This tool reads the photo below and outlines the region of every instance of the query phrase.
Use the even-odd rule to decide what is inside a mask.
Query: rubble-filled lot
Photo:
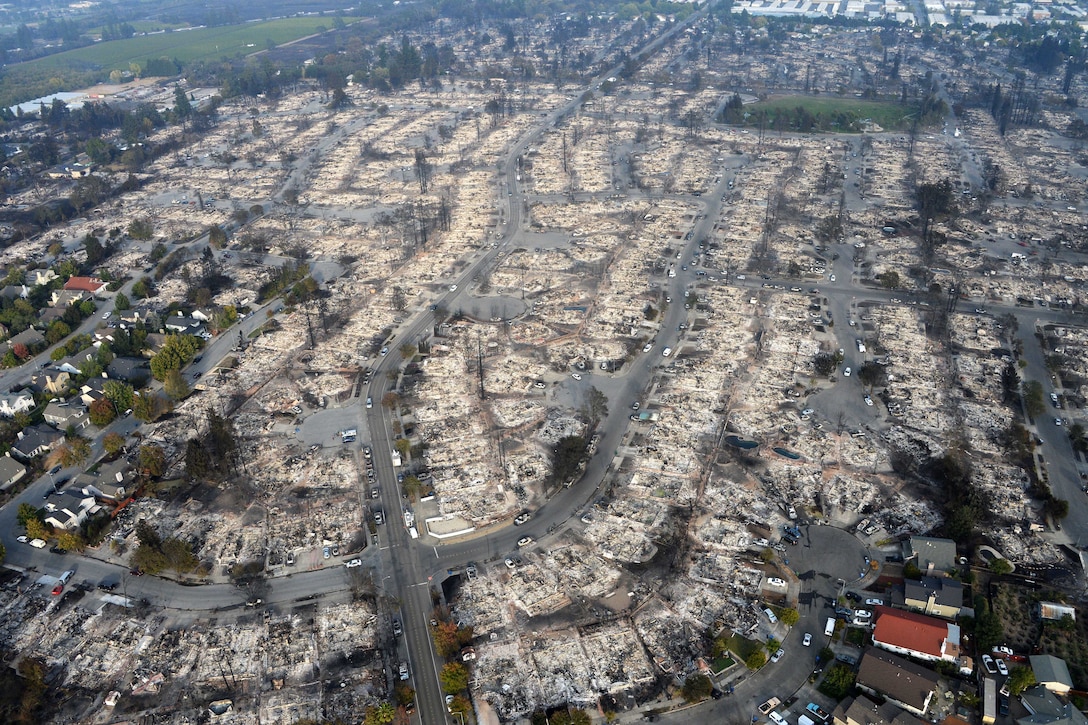
[[[586,91],[582,84],[519,73],[496,34],[448,31],[465,75],[386,96],[354,83],[344,90],[349,104],[332,111],[320,87],[307,81],[280,98],[224,100],[217,128],[199,138],[163,129],[154,140],[179,146],[141,171],[142,186],[96,217],[3,250],[2,263],[35,258],[56,241],[78,262],[85,233],[148,217],[155,233],[109,260],[119,270],[149,268],[155,242],[190,255],[137,309],[160,313],[185,300],[205,261],[184,249],[214,225],[243,224],[215,261],[235,283],[207,302],[248,308],[281,266],[307,262],[321,297],[279,310],[164,421],[145,427],[145,438],[166,447],[173,474],[182,474],[185,443],[210,408],[232,418],[246,473],[234,487],[193,487],[179,504],[140,499],[131,514],[191,543],[214,576],[255,561],[274,574],[297,552],[301,567],[323,567],[322,545],[350,546],[364,529],[359,456],[330,431],[316,444],[306,434],[316,417],[360,400],[362,372],[402,322],[426,314],[436,322],[391,400],[382,401],[410,443],[407,465],[430,473],[438,516],[478,528],[504,524],[550,495],[551,451],[564,437],[592,435],[589,386],[605,388],[614,419],[628,427],[620,447],[595,453],[613,461],[599,497],[563,530],[465,582],[450,608],[478,637],[473,693],[510,718],[567,702],[591,708],[601,691],[650,692],[659,675],[685,676],[696,668],[707,632],[754,633],[767,570],[787,567],[783,555],[762,562],[792,504],[806,517],[845,527],[869,515],[885,540],[940,527],[940,507],[891,463],[906,451],[924,461],[948,451],[951,436],[973,456],[973,482],[1002,515],[986,536],[1017,563],[1056,564],[1060,552],[1031,525],[1039,516],[1026,472],[1009,463],[1001,438],[1014,414],[1002,399],[1001,376],[1010,339],[999,318],[970,310],[994,304],[1057,310],[1080,304],[1088,265],[1068,253],[1088,242],[1081,212],[1082,153],[1063,133],[1074,116],[1068,109],[1041,111],[1038,124],[1001,130],[980,95],[982,84],[1008,81],[1002,62],[978,72],[957,127],[833,134],[717,125],[715,115],[737,90],[749,101],[788,92],[911,94],[911,113],[929,69],[957,75],[944,55],[908,34],[881,40],[905,50],[894,81],[869,32],[816,27],[797,32],[765,54],[731,32],[688,31],[528,140],[511,180],[504,171],[508,153],[543,116]],[[13,649],[42,655],[72,689],[125,692],[119,712],[176,707],[180,723],[193,704],[182,698],[183,682],[200,698],[228,687],[241,692],[232,721],[290,722],[305,717],[352,717],[389,693],[372,603],[316,607],[179,626],[160,613],[61,606],[5,590],[3,636]],[[861,340],[887,373],[869,413],[856,398],[838,419],[820,410],[847,383],[815,372],[815,357],[836,352],[845,337]],[[1069,397],[1088,397],[1084,330],[1059,326],[1043,331]],[[503,236],[511,183],[527,193],[515,239],[458,292],[456,310],[436,307],[454,278]],[[931,222],[942,243],[924,251],[915,188],[949,180],[956,210]],[[630,46],[643,30],[602,20],[564,46],[589,57]],[[830,319],[829,293],[809,292],[845,259],[852,271],[848,321]],[[622,383],[644,353],[657,359],[632,421]],[[663,317],[686,305],[673,354],[660,360]],[[551,53],[549,31],[526,23],[516,38],[528,52]],[[941,318],[952,283],[960,306]],[[852,404],[869,417],[845,424]]]

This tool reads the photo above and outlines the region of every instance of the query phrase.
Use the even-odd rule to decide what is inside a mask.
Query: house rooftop
[[[939,679],[936,673],[893,654],[870,648],[866,651],[862,659],[857,676],[857,684],[871,688],[886,695],[891,699],[920,711],[924,711],[933,692],[937,686]]]
[[[929,616],[882,607],[877,607],[877,617],[872,637],[874,642],[904,649],[939,658],[957,657],[959,653],[958,627],[941,620]]]

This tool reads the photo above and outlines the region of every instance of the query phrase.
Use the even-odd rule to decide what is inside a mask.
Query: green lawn
[[[886,130],[903,130],[910,127],[916,106],[904,106],[894,102],[876,101],[830,96],[780,96],[744,107],[744,111],[749,112],[748,125],[757,125],[756,115],[761,111],[766,111],[768,115],[767,128],[774,128],[774,119],[781,117],[786,124],[785,130],[794,130],[789,128],[798,116],[797,109],[802,109],[816,121],[817,127],[811,130],[842,132],[861,132],[864,120],[868,120]]]
[[[731,652],[735,654],[740,661],[745,662],[751,654],[762,649],[763,647],[762,643],[744,638],[734,634],[728,638],[728,647]]]

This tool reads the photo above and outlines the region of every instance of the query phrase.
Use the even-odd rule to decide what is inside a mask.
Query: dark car
[[[137,568],[132,568],[134,569],[130,569],[129,574],[132,576],[142,576],[144,572],[141,570]]]
[[[118,584],[114,583],[107,583],[103,582],[98,585],[97,588],[102,591],[107,592],[111,592],[115,590]]]

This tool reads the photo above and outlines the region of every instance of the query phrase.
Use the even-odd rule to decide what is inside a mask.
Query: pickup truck
[[[766,715],[780,704],[782,703],[777,697],[773,697],[768,700],[759,706],[759,712],[764,715]]]

